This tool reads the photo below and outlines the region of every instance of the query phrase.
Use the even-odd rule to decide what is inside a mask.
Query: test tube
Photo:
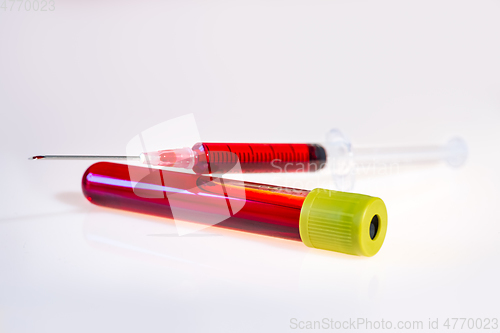
[[[145,177],[138,182],[131,181],[130,173],[144,173],[147,168],[107,162],[99,162],[89,167],[82,178],[82,188],[85,196],[92,204],[173,219],[171,194],[175,195],[176,210],[184,211],[183,218],[191,222],[202,223],[206,220],[220,220],[215,226],[235,230],[301,242],[310,247],[362,256],[373,256],[378,252],[385,238],[387,227],[387,212],[384,202],[378,198],[360,194],[341,192],[317,188],[311,191],[256,183],[237,181],[224,178],[156,169],[150,169]]]

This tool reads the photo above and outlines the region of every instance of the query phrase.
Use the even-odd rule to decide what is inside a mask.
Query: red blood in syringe
[[[143,162],[161,166],[188,168],[199,174],[225,173],[235,171],[240,173],[240,169],[232,169],[239,163],[242,173],[277,172],[312,172],[322,169],[326,162],[326,153],[324,148],[317,144],[285,144],[233,143],[197,143],[191,148],[163,150],[144,154]]]

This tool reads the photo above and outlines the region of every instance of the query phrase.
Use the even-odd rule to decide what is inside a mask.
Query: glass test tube
[[[176,218],[181,215],[185,221],[202,223],[206,220],[219,221],[215,226],[302,242],[311,247],[356,255],[371,256],[377,253],[384,240],[387,227],[387,214],[385,205],[381,199],[359,194],[341,192],[322,189],[306,190],[230,180],[223,178],[155,169],[149,169],[146,176],[138,182],[131,181],[130,172],[144,173],[148,168],[105,162],[98,162],[87,169],[82,180],[82,187],[85,197],[91,202],[97,205],[169,218]]]

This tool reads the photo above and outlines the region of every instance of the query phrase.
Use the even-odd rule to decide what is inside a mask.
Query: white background
[[[500,159],[498,154],[500,113],[500,2],[496,1],[122,1],[55,1],[55,11],[18,10],[19,2],[0,11],[1,210],[0,215],[0,332],[283,332],[292,331],[289,319],[308,320],[363,318],[370,320],[420,320],[439,319],[440,327],[448,317],[499,318]],[[338,127],[357,144],[437,144],[459,134],[466,139],[471,153],[465,167],[454,170],[442,164],[358,179],[355,191],[381,197],[389,209],[389,228],[384,246],[374,258],[362,258],[306,248],[304,244],[211,228],[193,236],[175,237],[175,225],[170,221],[92,206],[81,194],[80,179],[90,162],[27,161],[30,155],[57,153],[123,154],[128,141],[139,132],[162,121],[193,112],[203,141],[266,142],[321,142],[328,129]],[[327,173],[308,177],[253,175],[245,179],[311,188],[332,186]]]

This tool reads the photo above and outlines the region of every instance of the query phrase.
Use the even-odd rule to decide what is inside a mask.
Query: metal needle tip
[[[29,160],[49,159],[66,160],[105,160],[116,159],[127,160],[125,159],[134,160],[140,160],[140,156],[120,156],[98,155],[38,155],[29,158]]]

